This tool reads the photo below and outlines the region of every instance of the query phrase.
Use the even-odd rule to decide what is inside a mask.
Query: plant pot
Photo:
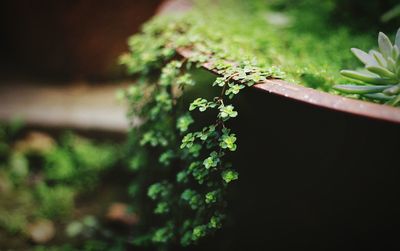
[[[240,179],[230,192],[229,217],[224,229],[198,247],[191,250],[297,250],[335,250],[398,249],[397,229],[400,224],[400,203],[397,199],[400,189],[398,182],[400,178],[400,171],[398,163],[398,140],[400,136],[400,109],[326,93],[279,80],[268,80],[244,91],[235,105],[240,116],[230,126],[238,136],[238,150],[233,154],[232,161],[240,174]],[[211,62],[206,62],[202,67],[216,75]],[[184,58],[190,57],[191,51],[183,49],[178,51]]]

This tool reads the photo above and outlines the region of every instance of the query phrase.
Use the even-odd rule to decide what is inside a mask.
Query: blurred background
[[[139,30],[141,24],[154,14],[161,0],[124,0],[110,1],[102,0],[98,1],[90,0],[57,1],[45,0],[41,1],[18,0],[14,1],[3,1],[0,5],[0,31],[2,35],[0,47],[1,73],[6,76],[24,75],[36,78],[59,80],[75,80],[80,79],[103,80],[115,79],[121,71],[116,66],[116,59],[122,52],[127,50],[126,42],[128,37]]]

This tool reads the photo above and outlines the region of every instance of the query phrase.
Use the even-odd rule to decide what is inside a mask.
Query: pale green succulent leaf
[[[382,32],[380,32],[378,38],[378,42],[380,51],[386,59],[387,58],[391,56],[393,47],[391,42],[389,38]]]
[[[400,105],[400,94],[398,94],[398,95],[391,99],[388,103],[389,104],[393,106],[395,106]]]
[[[371,94],[366,94],[362,96],[372,99],[386,102],[387,101],[393,100],[391,99],[393,98],[382,93],[375,93]]]
[[[394,58],[388,58],[387,63],[388,61],[388,66],[386,68],[393,73],[395,72],[396,72],[396,62],[392,59]],[[395,79],[395,77],[397,76],[394,74],[393,74]]]
[[[396,44],[395,46],[394,44],[392,54],[393,54],[392,56],[393,60],[397,60],[400,56],[400,46],[399,48]]]
[[[374,65],[372,66],[366,66],[366,69],[371,72],[376,74],[384,78],[396,79],[396,75],[392,72],[385,68],[378,66]]]
[[[386,89],[383,93],[387,95],[395,95],[400,94],[400,84],[392,86],[390,88]]]
[[[399,68],[400,66],[400,48],[399,51],[399,56],[398,57],[394,59],[396,63],[396,68]]]
[[[386,89],[390,87],[391,86],[375,86],[355,85],[336,85],[333,87],[336,91],[337,90],[344,93],[355,94],[360,94],[377,93],[381,92]]]
[[[371,75],[370,73],[366,73],[357,71],[347,70],[343,70],[339,72],[345,77],[355,80],[361,81],[365,83],[378,85],[382,85],[395,84],[396,82],[396,80],[387,78],[381,78],[377,76]]]
[[[395,41],[395,43],[400,50],[400,27],[397,31]],[[400,11],[400,5],[398,5],[399,13]]]
[[[396,63],[396,66],[397,78],[400,79],[400,58],[399,58]]]
[[[366,65],[374,65],[378,64],[378,63],[373,56],[357,48],[352,48],[351,50],[354,55],[363,63]]]
[[[375,61],[381,66],[383,67],[387,67],[387,62],[386,60],[381,53],[375,50],[371,50],[369,53],[370,55],[374,57]]]

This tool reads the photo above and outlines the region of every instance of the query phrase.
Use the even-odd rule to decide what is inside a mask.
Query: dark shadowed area
[[[127,50],[126,40],[129,36],[138,31],[141,25],[154,14],[161,0],[121,0],[111,1],[103,0],[97,1],[93,0],[53,1],[49,0],[35,1],[15,0],[17,1],[1,1],[0,6],[0,30],[2,37],[0,44],[0,55],[1,75],[9,78],[18,75],[32,76],[37,78],[69,80],[82,79],[106,79],[115,78],[120,73],[116,67],[116,60],[121,53]]]

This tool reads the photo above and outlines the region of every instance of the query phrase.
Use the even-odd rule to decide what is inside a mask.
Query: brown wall
[[[15,72],[56,79],[75,79],[90,78],[103,79],[115,76],[115,62],[119,54],[127,49],[126,40],[128,36],[138,31],[141,24],[152,16],[161,0],[52,0],[12,0],[0,2],[0,30],[2,37],[0,44],[0,60],[2,64],[2,71]]]

